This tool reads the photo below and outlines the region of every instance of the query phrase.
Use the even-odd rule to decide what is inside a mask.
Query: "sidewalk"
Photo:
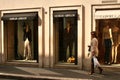
[[[99,73],[96,69],[96,73],[92,75],[89,75],[87,71],[78,70],[66,69],[60,69],[46,68],[26,67],[11,66],[5,65],[1,65],[0,68],[0,77],[8,77],[12,79],[12,78],[16,80],[114,80],[112,79],[117,80],[119,79],[120,71],[120,69],[113,70],[113,68],[104,68],[103,74],[99,74]]]

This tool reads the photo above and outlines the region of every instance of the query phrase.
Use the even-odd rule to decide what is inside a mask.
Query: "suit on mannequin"
[[[67,56],[67,49],[69,46],[69,57],[72,57],[73,43],[74,38],[72,37],[74,37],[73,34],[74,32],[70,24],[71,23],[67,23],[67,25],[65,29],[64,30],[64,35],[63,39],[64,37],[63,41],[64,45],[63,43],[64,47],[64,53],[63,57],[66,62],[67,58],[66,60],[67,57],[66,54]]]

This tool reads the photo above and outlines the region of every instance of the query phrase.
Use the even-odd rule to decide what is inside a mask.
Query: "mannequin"
[[[112,37],[113,41],[112,52],[112,63],[117,63],[117,49],[119,45],[118,38],[119,33],[119,29],[115,24],[112,29]]]
[[[24,43],[24,56],[25,60],[30,60],[31,58],[31,48],[30,44],[32,40],[31,34],[31,30],[28,24],[26,24],[26,27],[24,29],[24,37],[23,35]]]
[[[70,23],[71,22],[68,22],[65,29],[64,30],[64,38],[63,36],[64,44],[64,54],[63,58],[64,56],[64,61],[67,61],[66,56],[67,58],[66,54],[67,56],[67,49],[69,46],[69,57],[70,57],[74,56],[72,55],[73,45],[73,40],[74,40],[73,36],[73,32],[74,32],[72,27]]]
[[[103,29],[103,40],[105,48],[105,55],[104,60],[105,64],[111,64],[110,58],[111,56],[111,50],[113,41],[112,40],[112,32],[110,27],[108,26],[110,25],[106,25]]]

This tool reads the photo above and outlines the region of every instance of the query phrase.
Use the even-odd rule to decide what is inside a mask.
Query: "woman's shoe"
[[[102,74],[103,70],[101,67],[97,67],[99,68],[99,73]]]
[[[91,75],[95,72],[91,72],[89,74]]]

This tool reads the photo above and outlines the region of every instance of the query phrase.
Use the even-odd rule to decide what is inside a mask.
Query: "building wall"
[[[44,13],[44,24],[45,22],[44,27],[45,25],[44,30],[44,43],[45,43],[44,47],[44,51],[45,55],[43,56],[45,56],[44,61],[44,66],[48,67],[50,65],[49,60],[49,54],[50,56],[49,52],[50,54],[49,50],[50,52],[49,43],[49,35],[50,27],[49,23],[50,25],[49,21],[50,23],[49,18],[50,18],[49,13],[50,13],[49,11],[50,7],[54,7],[67,6],[73,6],[82,5],[84,9],[83,8],[84,19],[83,23],[84,27],[84,33],[83,38],[84,36],[84,41],[85,41],[83,45],[82,44],[83,49],[83,53],[81,54],[84,54],[83,59],[83,66],[85,69],[89,69],[90,65],[86,65],[89,64],[90,64],[90,57],[87,56],[88,52],[88,45],[90,45],[90,41],[91,37],[90,38],[90,33],[93,28],[92,26],[91,15],[91,5],[95,4],[94,5],[100,4],[102,5],[106,3],[102,3],[103,0],[33,0],[35,1],[31,0],[0,0],[0,10],[7,10],[18,9],[33,8],[41,7],[45,10],[43,11]],[[112,3],[110,2],[106,4],[113,4],[114,4],[116,3]],[[119,4],[120,0],[117,0],[117,4],[118,2]],[[2,54],[1,48],[0,51]]]

